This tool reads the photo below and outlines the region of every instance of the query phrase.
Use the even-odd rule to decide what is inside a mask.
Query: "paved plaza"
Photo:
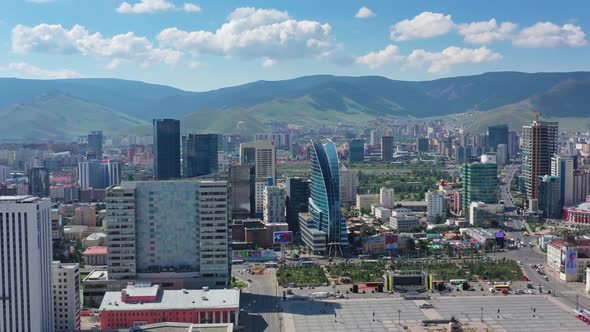
[[[461,323],[480,322],[483,307],[483,321],[494,331],[590,331],[590,327],[578,320],[568,308],[545,296],[521,296],[493,297],[441,297],[428,301],[434,305],[433,309],[420,309],[418,305],[419,301],[410,301],[398,299],[369,299],[300,301],[284,301],[283,325],[286,331],[309,332],[348,331],[403,331],[403,325],[414,325],[425,319],[448,318],[455,316]],[[401,327],[397,321],[401,317]],[[376,315],[373,322],[373,311]]]

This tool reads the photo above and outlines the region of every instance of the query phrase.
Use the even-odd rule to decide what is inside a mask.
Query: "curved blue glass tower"
[[[347,244],[346,226],[341,217],[340,205],[339,182],[339,165],[338,156],[335,144],[329,140],[324,144],[312,141],[311,176],[309,206],[309,211],[312,217],[315,228],[326,233],[328,238],[328,243],[334,243]]]

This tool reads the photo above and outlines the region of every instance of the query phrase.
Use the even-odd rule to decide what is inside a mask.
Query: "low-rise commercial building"
[[[239,303],[240,291],[236,289],[220,289],[210,290],[206,287],[200,290],[162,290],[159,285],[146,283],[129,285],[119,292],[106,292],[99,310],[101,329],[119,329],[163,322],[195,323],[199,324],[216,323],[232,323],[238,326],[239,314]]]
[[[371,205],[376,204],[380,204],[380,194],[357,194],[356,197],[356,208],[359,210],[367,210],[371,208]]]
[[[569,238],[570,239],[557,239],[550,242],[547,245],[546,266],[554,273],[559,275],[560,280],[568,282],[584,281],[586,274],[586,268],[590,266],[590,240]]]
[[[107,246],[91,246],[86,249],[82,254],[84,259],[84,263],[87,265],[100,266],[107,266]]]
[[[328,245],[327,240],[327,234],[324,232],[317,229],[314,225],[314,220],[311,214],[306,212],[307,213],[299,213],[299,221],[301,232],[301,236],[302,240],[315,254],[322,255],[326,254]]]
[[[52,280],[54,311],[54,317],[55,331],[60,332],[67,332],[79,330],[81,325],[80,314],[80,275],[78,263],[62,263],[55,260],[52,264]]]
[[[392,211],[392,214],[389,220],[389,226],[393,229],[397,230],[399,232],[410,232],[414,230],[420,226],[420,221],[418,217],[414,216],[411,210],[406,208],[399,208]]]
[[[483,202],[472,202],[469,207],[469,215],[470,225],[478,227],[497,227],[503,222],[504,214],[504,205],[500,204],[487,204]]]

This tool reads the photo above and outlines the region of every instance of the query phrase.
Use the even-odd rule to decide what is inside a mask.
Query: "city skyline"
[[[581,1],[572,1],[570,6],[524,1],[516,5],[510,2],[490,4],[453,1],[442,3],[430,1],[407,5],[370,1],[358,2],[349,1],[339,2],[337,10],[331,10],[331,3],[283,3],[267,1],[231,2],[159,0],[87,1],[84,8],[72,0],[15,0],[5,4],[8,15],[0,16],[0,75],[28,78],[114,77],[170,85],[193,91],[209,90],[259,80],[278,80],[314,74],[327,74],[356,76],[375,75],[404,80],[424,80],[494,71],[568,71],[589,70],[589,54],[587,42],[588,19],[579,14],[589,5]],[[521,13],[528,8],[536,8],[525,15]]]

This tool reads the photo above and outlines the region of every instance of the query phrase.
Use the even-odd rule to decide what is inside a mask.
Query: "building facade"
[[[87,137],[87,151],[86,155],[87,159],[96,159],[100,160],[103,155],[103,131],[92,131]]]
[[[442,218],[443,221],[446,216],[446,207],[445,200],[446,196],[444,192],[440,191],[430,191],[426,193],[425,197],[427,204],[427,216],[428,220],[435,220],[438,218]]]
[[[62,263],[58,261],[54,261],[52,265],[52,279],[54,306],[54,319],[56,332],[68,332],[80,330],[81,326],[80,309],[81,311],[80,286],[80,272],[78,263]]]
[[[276,180],[276,148],[272,141],[256,141],[240,144],[240,164],[242,165],[249,164],[254,165],[255,179],[255,214],[261,215],[263,212],[263,190],[269,183],[274,184]]]
[[[551,158],[551,171],[550,175],[554,176],[559,177],[560,181],[560,205],[563,207],[569,207],[574,205],[574,156],[558,156],[556,155]]]
[[[560,187],[561,183],[560,178],[556,176],[544,175],[538,181],[538,198],[539,210],[541,210],[543,218],[561,219],[562,213],[561,197],[560,193],[561,193]]]
[[[32,196],[0,196],[0,285],[3,309],[0,313],[0,330],[4,331],[39,332],[52,331],[54,327],[54,321],[53,300],[51,276],[52,252],[50,202],[49,198],[40,198]]]
[[[50,197],[50,176],[49,172],[46,167],[34,167],[28,170],[28,191],[29,195],[41,197]]]
[[[299,213],[306,212],[308,211],[308,203],[310,195],[310,181],[308,180],[296,177],[286,178],[286,221],[289,226],[289,230],[299,233],[300,229],[299,224]]]
[[[218,152],[220,140],[220,136],[217,134],[190,134],[182,137],[182,177],[187,178],[196,177],[216,173],[218,170]]]
[[[394,189],[392,188],[381,187],[380,190],[379,199],[379,203],[384,207],[389,209],[393,209],[395,206],[394,193]]]
[[[320,231],[326,233],[328,243],[338,245],[348,245],[348,240],[345,220],[341,216],[340,206],[339,173],[339,162],[336,147],[332,141],[329,140],[324,144],[312,141],[311,175],[310,194],[308,210],[313,219],[313,224]]]
[[[522,131],[522,177],[524,182],[525,196],[526,200],[538,198],[538,182],[541,176],[551,174],[551,159],[558,151],[558,123],[541,121],[535,120],[531,125],[523,126]]]
[[[393,159],[394,145],[394,138],[391,136],[382,136],[381,139],[381,160],[384,161],[392,161]]]
[[[230,195],[231,213],[232,219],[242,219],[254,217],[255,211],[255,178],[254,165],[245,164],[243,165],[230,165],[229,170]]]
[[[340,191],[341,205],[350,204],[350,205],[354,204],[359,184],[358,173],[352,172],[347,168],[343,164],[340,168]]]
[[[497,202],[498,183],[497,174],[497,165],[494,163],[472,163],[470,164],[464,164],[462,172],[463,180],[463,200],[462,198],[463,211],[467,217],[469,214],[469,208],[472,202],[495,203]]]
[[[286,194],[284,189],[277,186],[265,186],[263,193],[263,219],[265,223],[286,223],[285,206]]]
[[[352,139],[349,144],[349,158],[351,163],[364,161],[364,153],[365,155],[364,146],[364,140],[362,139]]]
[[[154,150],[154,177],[158,180],[162,180],[177,179],[181,177],[180,152],[180,121],[172,119],[153,119],[153,126]]]
[[[169,274],[171,278],[192,278],[198,284],[221,287],[229,285],[230,269],[228,185],[223,181],[149,181],[123,182],[120,186],[108,187],[106,201],[107,211],[106,222],[108,255],[107,260],[109,279],[128,279],[132,278],[147,279],[161,277],[163,272]]]

